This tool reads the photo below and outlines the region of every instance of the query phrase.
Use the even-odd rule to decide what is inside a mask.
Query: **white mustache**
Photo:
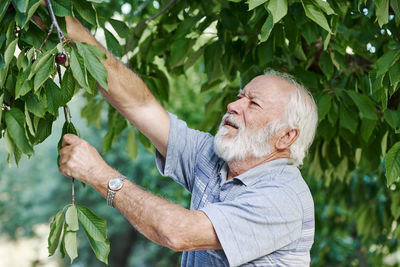
[[[223,117],[222,119],[221,126],[228,124],[226,122],[227,119],[229,122],[229,123],[240,130],[245,127],[244,126],[240,121],[236,120],[232,114],[226,113]]]

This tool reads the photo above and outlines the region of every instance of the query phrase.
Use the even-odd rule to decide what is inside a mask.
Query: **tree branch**
[[[57,33],[59,39],[62,44],[64,43],[65,39],[65,37],[62,32],[59,26],[54,13],[50,0],[45,0],[50,14],[52,20],[52,24],[56,27]],[[65,53],[64,46],[63,44],[63,52]]]
[[[146,22],[146,24],[153,20],[159,16],[167,11],[176,1],[177,0],[171,0],[168,4],[157,13],[144,21],[145,24]]]

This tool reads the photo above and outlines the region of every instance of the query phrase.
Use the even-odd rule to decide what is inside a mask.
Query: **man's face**
[[[217,154],[224,154],[224,160],[228,161],[234,159],[243,159],[249,155],[259,157],[267,155],[271,152],[271,146],[276,137],[276,127],[281,120],[282,114],[289,99],[290,93],[293,90],[290,84],[281,78],[273,76],[267,76],[263,75],[255,78],[239,93],[237,100],[228,105],[228,112],[223,118],[215,140],[215,146]]]

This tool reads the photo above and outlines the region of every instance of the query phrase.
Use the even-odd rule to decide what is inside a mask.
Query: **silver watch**
[[[114,207],[113,203],[114,197],[117,191],[118,191],[122,188],[123,184],[123,181],[127,178],[123,176],[119,176],[110,180],[108,183],[107,202],[108,206]]]

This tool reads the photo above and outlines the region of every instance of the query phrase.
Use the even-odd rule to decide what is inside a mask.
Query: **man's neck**
[[[227,163],[229,168],[227,176],[227,180],[229,180],[240,175],[241,174],[253,168],[266,162],[274,160],[280,158],[288,158],[290,157],[290,153],[289,149],[284,151],[275,151],[271,153],[264,157],[257,158],[252,156],[250,156],[243,160],[234,160],[230,162]]]

